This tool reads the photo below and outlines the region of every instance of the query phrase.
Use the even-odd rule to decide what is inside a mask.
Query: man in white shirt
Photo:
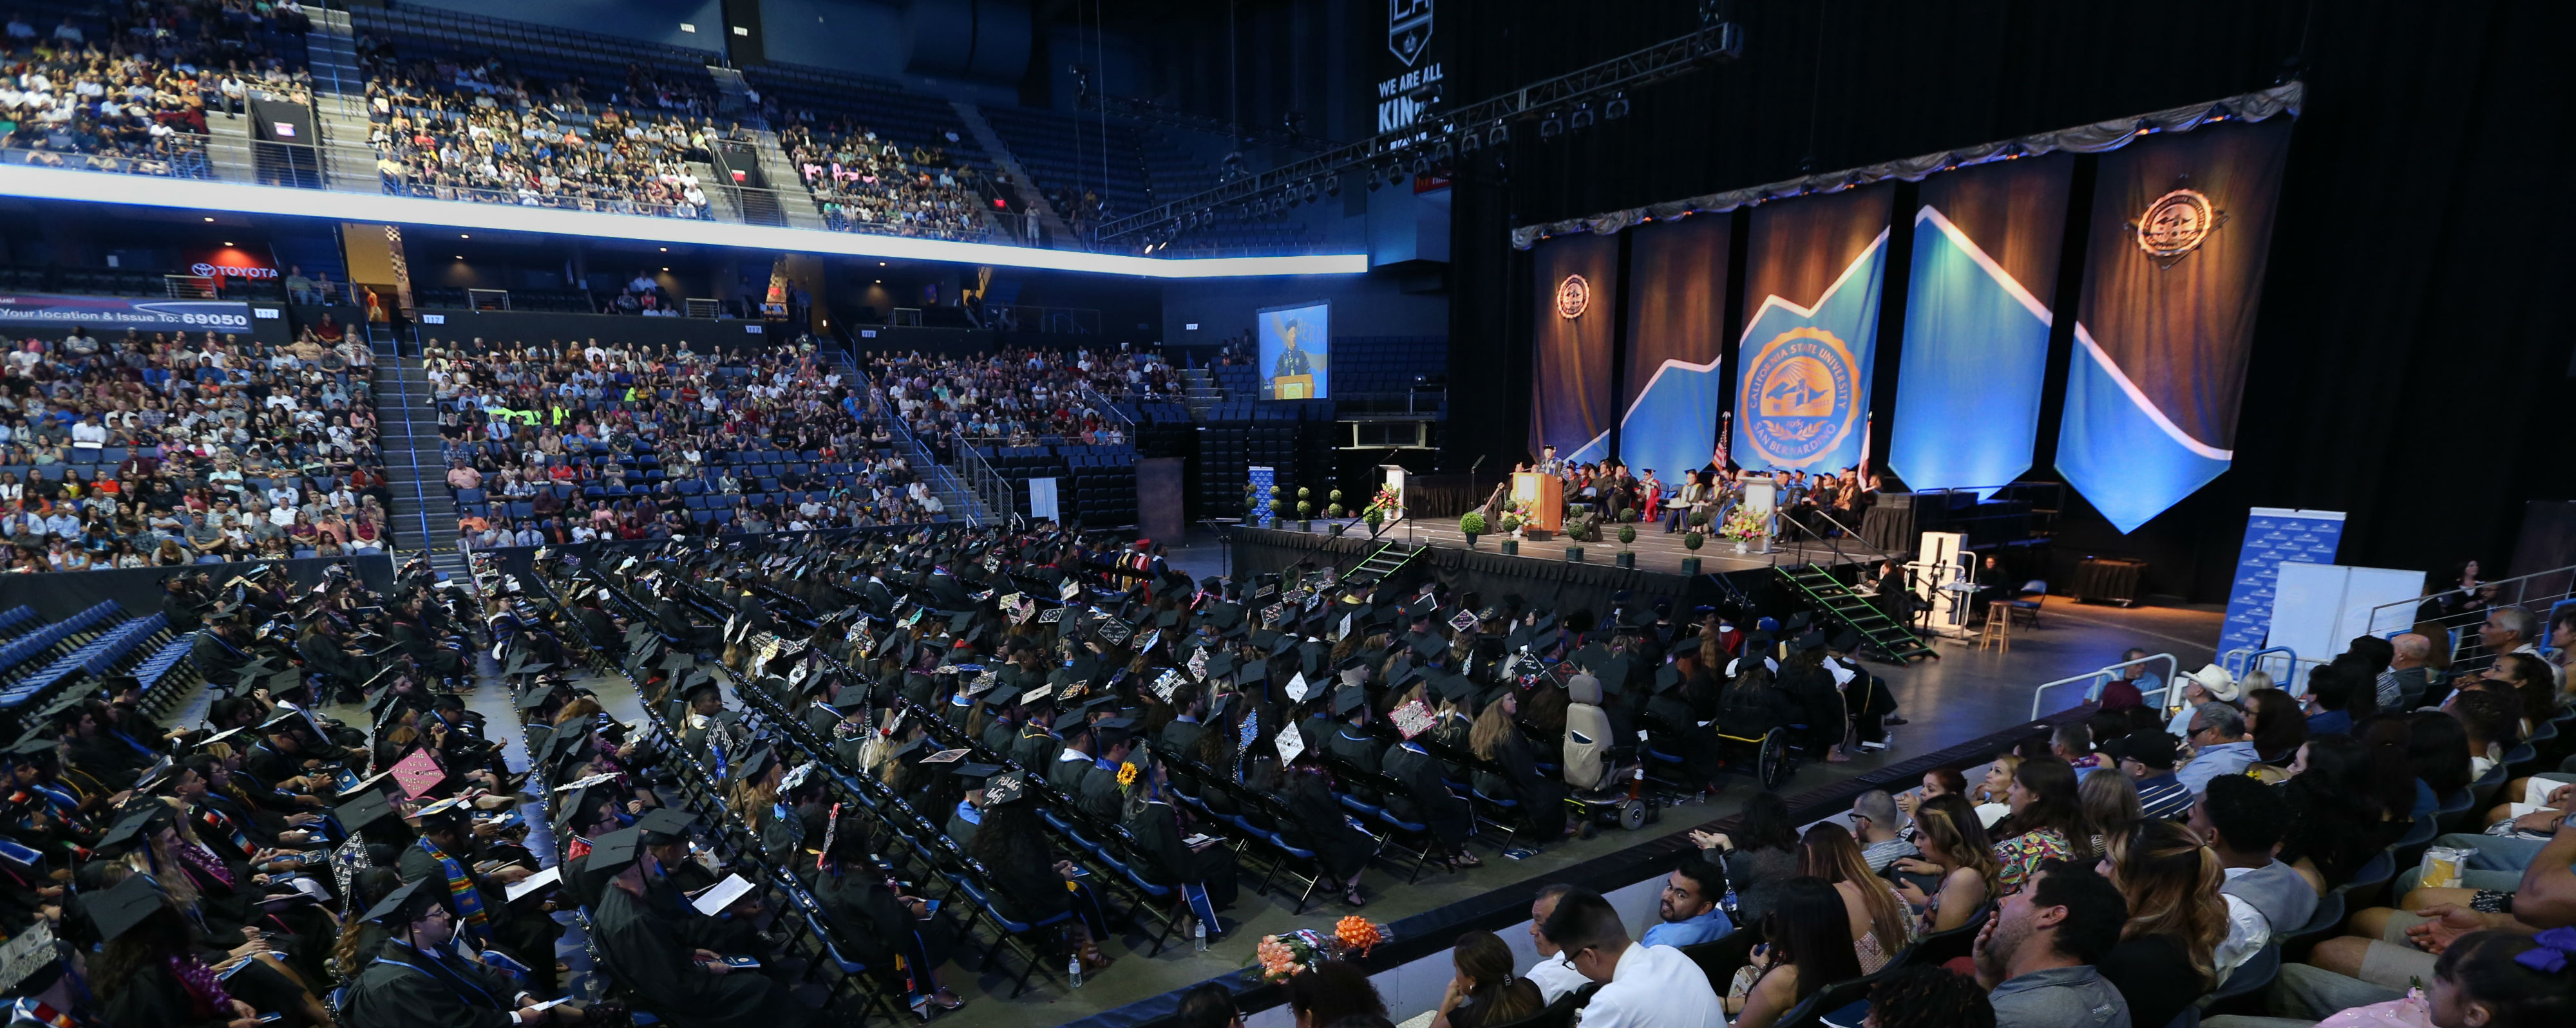
[[[1564,956],[1560,948],[1541,930],[1561,899],[1574,886],[1558,883],[1543,887],[1532,904],[1529,934],[1539,959],[1524,976],[1540,988],[1543,1002],[1552,1003],[1559,997],[1578,990],[1590,982]]]
[[[1578,1014],[1580,1028],[1716,1028],[1725,1024],[1724,1010],[1704,971],[1693,960],[1674,947],[1640,945],[1631,941],[1616,911],[1602,896],[1588,890],[1569,890],[1543,924],[1545,935],[1556,941],[1568,961],[1589,981],[1603,983]]]
[[[87,414],[71,427],[72,444],[75,450],[84,452],[94,463],[107,440],[108,433],[96,414]]]

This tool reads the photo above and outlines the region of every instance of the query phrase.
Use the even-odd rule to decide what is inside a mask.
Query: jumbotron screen
[[[1263,400],[1329,399],[1328,376],[1330,333],[1330,303],[1320,302],[1268,308],[1258,311],[1260,395]]]

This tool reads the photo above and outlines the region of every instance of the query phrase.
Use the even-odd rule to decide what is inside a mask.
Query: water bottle
[[[1074,954],[1068,961],[1067,976],[1070,986],[1077,989],[1083,986],[1082,965],[1079,954]]]
[[[1727,914],[1730,921],[1734,920],[1738,913],[1738,900],[1736,891],[1730,884],[1723,894],[1721,900],[1721,906]]]
[[[1204,921],[1195,921],[1193,933],[1195,951],[1204,952],[1208,949],[1207,927]]]

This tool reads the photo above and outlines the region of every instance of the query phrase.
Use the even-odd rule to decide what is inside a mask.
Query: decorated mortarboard
[[[1307,748],[1295,724],[1291,723],[1281,725],[1279,732],[1274,738],[1274,744],[1283,765],[1292,764]]]
[[[1448,619],[1447,624],[1456,631],[1463,632],[1474,629],[1481,620],[1475,612],[1462,609]]]
[[[779,786],[781,792],[791,791],[801,786],[815,774],[818,768],[817,762],[809,760],[793,767],[783,776]]]
[[[415,814],[415,818],[425,826],[436,823],[460,820],[470,817],[472,808],[466,801],[460,798],[452,797],[436,801],[420,808]]]
[[[581,786],[564,793],[558,801],[551,823],[558,832],[572,832],[575,819],[588,816],[595,811],[597,800],[594,786]]]
[[[990,777],[986,788],[985,803],[986,807],[997,807],[1019,801],[1027,795],[1027,781],[1023,772],[1014,771]]]
[[[1389,719],[1403,739],[1411,740],[1436,725],[1437,718],[1426,703],[1419,699],[1414,699],[1398,706],[1389,712]]]
[[[111,942],[147,919],[167,903],[166,894],[150,875],[132,874],[110,888],[80,895],[81,907],[96,928],[102,942]]]

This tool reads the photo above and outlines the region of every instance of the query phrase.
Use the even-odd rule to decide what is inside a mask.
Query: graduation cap
[[[1827,641],[1827,637],[1822,630],[1810,630],[1796,638],[1792,644],[1793,651],[1803,651],[1817,649],[1823,647]]]
[[[1027,796],[1027,783],[1024,773],[1016,771],[991,777],[986,787],[985,807],[997,807],[1015,802]]]
[[[1660,694],[1679,684],[1683,678],[1677,666],[1668,664],[1659,668],[1650,687],[1651,693]]]
[[[141,923],[166,904],[166,898],[161,886],[148,875],[137,874],[129,876],[110,889],[82,895],[82,907],[95,926],[102,941],[112,941]]]
[[[532,711],[544,705],[549,699],[554,691],[551,685],[527,689],[516,700],[516,708],[523,711]]]
[[[1553,649],[1563,641],[1563,633],[1558,630],[1551,628],[1539,632],[1530,639],[1529,646],[1536,651],[1544,652]]]
[[[697,818],[688,812],[668,807],[657,807],[641,816],[633,827],[638,830],[641,842],[651,846],[666,845],[680,841]]]
[[[1846,628],[1833,636],[1827,644],[1829,649],[1837,652],[1848,653],[1856,652],[1863,642],[1863,637],[1856,631]]]
[[[1425,660],[1435,659],[1447,650],[1449,644],[1435,633],[1424,633],[1407,636],[1407,643],[1411,650]]]
[[[432,881],[426,876],[395,889],[360,916],[361,921],[378,921],[390,926],[406,925],[442,902],[442,890],[428,888]]]
[[[701,672],[693,674],[681,691],[681,696],[684,701],[693,700],[700,692],[714,692],[721,696],[719,685],[712,677]]]
[[[1051,727],[1059,734],[1081,730],[1087,722],[1088,714],[1087,710],[1078,709],[1061,714],[1053,720]]]
[[[167,782],[173,778],[178,767],[171,758],[164,756],[152,766],[139,775],[131,787],[135,793],[146,793]]]
[[[147,799],[130,805],[126,812],[113,823],[101,840],[100,849],[132,844],[147,843],[149,833],[175,819],[169,808],[159,801]]]
[[[1474,682],[1465,676],[1456,674],[1443,674],[1429,681],[1429,687],[1434,694],[1451,702],[1465,704],[1474,697],[1477,688]]]
[[[592,795],[595,787],[588,785],[577,785],[570,788],[559,801],[551,823],[559,833],[570,833],[575,819],[590,816],[597,804]]]
[[[966,782],[969,789],[982,787],[987,780],[1002,773],[1005,769],[1001,766],[971,762],[963,762],[949,772]]]
[[[12,764],[33,764],[39,766],[48,766],[58,759],[57,740],[31,735],[22,738],[8,748],[6,752]]]
[[[1703,644],[1703,640],[1698,635],[1692,635],[1677,641],[1670,647],[1669,653],[1676,657],[1691,655],[1699,651]]]
[[[604,885],[608,880],[634,864],[642,854],[642,831],[637,827],[629,827],[604,834],[591,842],[591,850],[584,858],[583,874],[595,885]]]
[[[729,780],[735,782],[747,781],[767,771],[769,767],[777,763],[775,748],[765,743],[757,743],[746,751],[731,770]]]
[[[1334,689],[1331,695],[1331,710],[1336,717],[1343,717],[1364,706],[1368,700],[1365,689],[1355,685],[1345,685]]]
[[[472,810],[471,806],[461,798],[448,798],[430,804],[419,809],[414,816],[424,827],[461,822],[470,818]]]

